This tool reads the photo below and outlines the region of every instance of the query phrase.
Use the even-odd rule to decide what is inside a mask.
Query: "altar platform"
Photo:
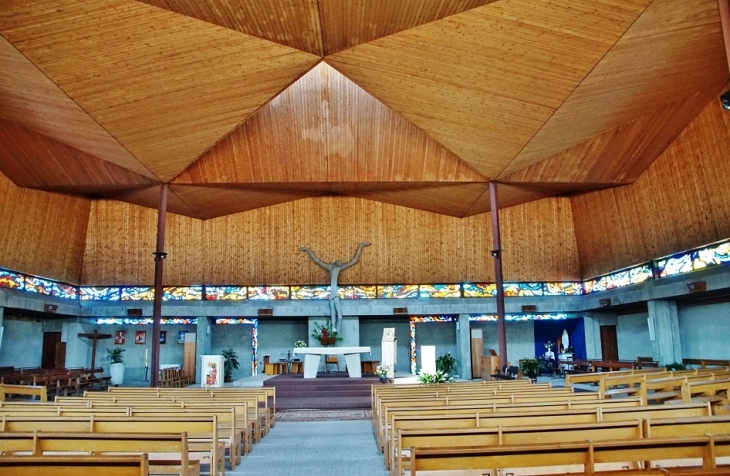
[[[263,387],[276,387],[276,394],[277,410],[308,409],[326,410],[345,409],[371,409],[370,397],[371,385],[380,385],[379,377],[371,374],[365,374],[361,378],[351,379],[346,372],[332,372],[328,373],[318,372],[317,378],[305,379],[303,374],[284,374],[269,378],[263,382]]]

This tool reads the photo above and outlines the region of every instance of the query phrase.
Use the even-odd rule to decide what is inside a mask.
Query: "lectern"
[[[394,370],[396,362],[396,356],[397,354],[396,349],[397,339],[395,336],[395,328],[384,328],[381,345],[382,346],[381,357],[381,366],[389,368],[387,378],[394,378]]]

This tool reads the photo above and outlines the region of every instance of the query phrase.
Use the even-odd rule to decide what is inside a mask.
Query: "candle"
[[[145,367],[148,367],[148,349],[145,349],[144,364]]]

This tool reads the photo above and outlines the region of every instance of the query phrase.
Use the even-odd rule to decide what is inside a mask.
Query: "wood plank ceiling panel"
[[[660,120],[659,112],[679,101],[699,101],[685,111],[689,114],[704,105],[702,97],[694,95],[699,91],[715,90],[728,79],[727,63],[716,0],[655,0],[619,41],[504,171],[503,177],[524,167],[549,157],[598,135],[607,132],[646,114],[653,114]],[[666,146],[668,134],[663,133],[657,137]],[[682,117],[685,124],[694,116]]]
[[[192,209],[201,219],[209,219],[279,204],[305,198],[321,195],[327,192],[279,190],[264,190],[227,187],[184,185],[172,185],[171,190]]]
[[[431,212],[456,217],[464,217],[472,204],[482,196],[488,188],[487,184],[481,183],[471,184],[461,184],[441,185],[428,188],[409,190],[377,191],[354,191],[347,195]]]
[[[314,54],[319,56],[323,55],[322,41],[317,0],[140,0],[145,3],[214,24]]]
[[[110,162],[151,178],[155,178],[152,173],[34,65],[4,38],[0,35],[0,114],[0,118],[19,123],[30,129]]]
[[[159,186],[153,186],[144,188],[112,193],[99,194],[104,198],[125,202],[156,210],[158,209],[160,188]],[[202,218],[178,196],[172,189],[168,195],[167,212],[199,219]]]
[[[51,190],[77,191],[81,193],[92,193],[103,190],[114,190],[154,184],[154,180],[102,160],[58,141],[32,131],[19,124],[0,119],[0,141],[3,145],[0,149],[0,170],[18,186]]]
[[[525,0],[504,0],[374,41],[328,57],[326,61],[385,103],[405,116],[487,177],[497,176],[541,127],[647,6],[651,0],[619,0],[596,3],[568,2],[560,4]]]
[[[377,100],[323,62],[262,108],[175,179],[174,183],[252,183],[331,182],[333,191],[340,189],[335,183],[400,182],[473,182],[486,181],[481,175],[410,122]]]
[[[295,80],[319,60],[316,56],[130,0],[114,0],[98,2],[48,0],[44,2],[12,1],[0,3],[0,33],[35,64],[163,181],[170,180],[258,108]]]
[[[325,56],[405,30],[494,2],[495,0],[380,0],[376,2],[369,0],[319,0],[319,4]]]
[[[497,198],[500,209],[522,204],[552,196],[556,193],[548,190],[541,190],[526,186],[521,186],[499,183],[497,186]],[[491,204],[488,188],[471,206],[463,215],[467,217],[490,212]]]

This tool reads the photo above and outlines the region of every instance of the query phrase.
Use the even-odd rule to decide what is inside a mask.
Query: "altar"
[[[305,347],[303,348],[293,348],[293,354],[304,354],[304,378],[316,378],[322,355],[344,355],[346,361],[348,372],[350,378],[361,378],[361,362],[360,353],[371,353],[371,347]]]

